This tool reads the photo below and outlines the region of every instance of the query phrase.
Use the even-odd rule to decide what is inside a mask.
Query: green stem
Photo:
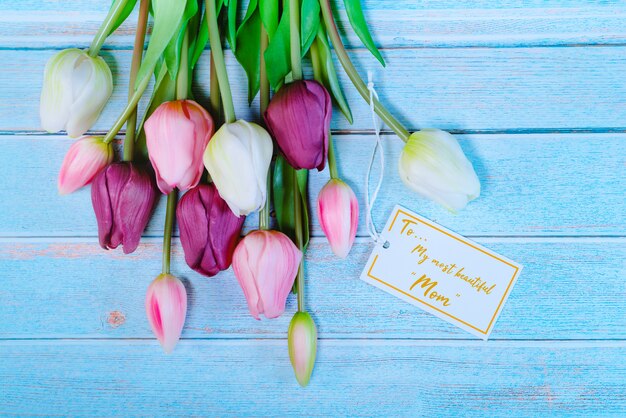
[[[260,46],[260,107],[261,119],[262,121],[263,115],[269,104],[270,96],[270,90],[268,76],[267,78],[266,65],[264,55],[268,45],[268,36],[263,25],[261,25]],[[265,203],[259,213],[259,230],[268,230],[270,227],[270,204],[272,171],[270,169],[267,176],[266,195]]]
[[[177,190],[173,189],[167,196],[167,205],[165,222],[163,243],[162,270],[162,274],[170,274],[171,245],[171,241],[173,229],[174,218],[177,200]]]
[[[298,307],[298,311],[303,312],[305,311],[304,287],[305,274],[304,276],[304,259],[303,242],[302,219],[302,198],[300,194],[299,182],[298,181],[297,170],[293,169],[294,205],[294,221],[296,244],[298,248],[302,251],[302,257],[296,279],[296,286]]]
[[[214,59],[218,82],[219,82],[224,111],[225,123],[233,123],[236,119],[234,107],[232,99],[232,95],[225,64],[224,56],[221,44],[221,39],[217,19],[216,8],[216,4],[215,0],[206,0],[206,18],[208,23],[210,48]]]
[[[137,105],[148,85],[150,80],[152,71],[150,71],[144,78],[138,86],[121,115],[120,115],[111,129],[104,138],[103,140],[106,144],[112,141],[125,123],[136,109]]]
[[[271,168],[268,172],[266,186],[266,200],[259,213],[259,230],[270,230],[270,211],[271,191],[271,187],[272,173]]]
[[[221,102],[219,85],[216,72],[215,63],[212,51],[211,50],[210,59],[210,108],[211,114],[214,118],[216,126],[220,126],[221,114]]]
[[[128,99],[130,101],[135,91],[135,86],[136,78],[142,59],[147,23],[150,0],[140,0],[140,7],[137,26],[130,71]],[[123,161],[132,161],[134,153],[135,140],[137,117],[136,107],[128,119],[123,151]]]
[[[95,36],[88,50],[89,55],[94,58],[98,55],[101,48],[123,10],[128,0],[116,0],[110,9],[106,17]]]
[[[183,38],[181,54],[180,65],[178,71],[176,83],[176,96],[177,100],[183,100],[188,97],[189,85],[189,69],[188,60],[189,38],[189,31],[185,30],[184,38]]]
[[[261,116],[263,115],[269,104],[270,98],[270,86],[267,73],[265,57],[265,52],[268,46],[269,42],[268,35],[263,25],[261,25],[261,34],[260,38],[261,42],[260,65],[260,108]]]
[[[338,179],[339,177],[337,168],[336,163],[334,148],[334,142],[331,134],[329,131],[328,165],[331,179]]]
[[[300,25],[300,4],[299,0],[289,0],[290,36],[290,52],[292,76],[293,81],[302,79],[301,57],[300,46],[300,35],[299,31]]]
[[[351,81],[365,101],[370,104],[370,93],[368,87],[358,74],[358,72],[352,63],[342,42],[336,25],[333,18],[329,0],[320,0],[320,4],[324,22],[334,49],[339,60]],[[376,98],[373,98],[374,104],[374,109],[384,122],[388,126],[405,142],[409,139],[410,133]]]
[[[313,71],[314,79],[323,85],[322,72],[322,64],[319,50],[317,46],[317,41],[314,41],[311,46],[309,51],[310,51],[311,62]]]

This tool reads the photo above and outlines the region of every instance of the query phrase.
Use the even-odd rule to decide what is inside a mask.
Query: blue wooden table
[[[284,338],[296,301],[290,296],[287,314],[277,320],[256,322],[248,313],[242,293],[230,270],[210,280],[195,274],[184,264],[179,243],[175,241],[173,272],[184,278],[191,298],[182,341],[171,356],[164,355],[150,331],[142,304],[147,285],[159,271],[164,206],[162,201],[138,251],[130,256],[99,249],[88,189],[63,198],[57,195],[56,180],[60,163],[72,141],[62,135],[47,135],[39,128],[38,103],[45,60],[62,47],[87,46],[108,8],[108,0],[1,0],[0,5],[0,279],[0,414],[75,415],[234,415],[279,416],[298,415],[455,416],[626,415],[626,5],[623,0],[366,0],[363,5],[388,66],[384,71],[347,31],[348,43],[361,74],[372,69],[380,95],[410,128],[437,127],[455,132],[484,185],[482,196],[457,216],[407,191],[398,179],[395,162],[403,145],[395,135],[385,135],[386,181],[373,217],[380,226],[397,202],[526,266],[487,343],[358,280],[372,246],[362,221],[355,246],[348,260],[338,261],[329,250],[315,218],[308,259],[307,304],[319,327],[318,362],[309,388],[301,389],[293,377]],[[352,89],[345,89],[356,120],[350,126],[340,116],[334,119],[340,172],[356,190],[363,207],[363,177],[374,140],[368,108]],[[104,55],[117,80],[113,97],[93,131],[106,132],[124,103],[134,26],[128,22],[107,42]],[[234,83],[236,105],[240,116],[257,120],[258,108],[247,109],[244,75],[227,53]],[[206,104],[209,67],[206,56],[198,68],[196,95]],[[311,195],[315,197],[328,175],[311,175]],[[347,21],[339,3],[338,16]]]

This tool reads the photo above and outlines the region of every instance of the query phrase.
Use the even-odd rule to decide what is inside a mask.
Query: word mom
[[[411,292],[415,286],[420,285],[421,289],[424,289],[424,293],[423,293],[425,297],[436,302],[440,302],[444,306],[450,306],[450,302],[449,298],[443,295],[438,293],[434,290],[439,283],[433,280],[424,274],[419,278],[410,286]],[[415,275],[414,271],[411,275]]]

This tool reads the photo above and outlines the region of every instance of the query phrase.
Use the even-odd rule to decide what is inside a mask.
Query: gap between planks
[[[487,341],[468,339],[440,339],[356,338],[318,338],[322,343],[338,346],[347,346],[365,342],[370,346],[449,347],[480,347],[501,348],[560,348],[571,349],[600,347],[605,348],[626,348],[626,340],[616,339],[601,339],[545,340],[514,340],[496,339]],[[82,345],[86,343],[103,344],[118,346],[132,345],[136,346],[157,344],[156,339],[152,338],[37,338],[14,339],[0,339],[0,346],[59,345]],[[252,345],[281,346],[285,344],[287,338],[244,338],[181,338],[179,344],[195,346],[217,345],[222,346],[248,346]]]
[[[510,236],[496,236],[464,235],[464,237],[477,240],[483,243],[552,243],[556,244],[579,243],[603,243],[626,244],[626,236],[560,236],[556,235],[544,236],[539,235],[535,236],[530,235]],[[94,235],[87,236],[0,236],[0,244],[31,243],[85,243],[98,245],[98,236]],[[162,236],[144,236],[140,243],[149,244],[158,244],[162,242]],[[367,236],[357,236],[355,240],[354,244],[366,244],[372,242],[371,238]],[[324,243],[327,239],[323,236],[311,236],[311,241],[315,243]],[[176,235],[173,239],[173,243],[180,245],[180,239]]]
[[[497,129],[448,129],[446,131],[454,135],[542,135],[551,135],[594,134],[622,134],[626,133],[626,127],[617,127],[587,128],[584,127],[580,128],[519,128]],[[45,131],[29,130],[0,130],[0,137],[23,136],[34,136],[57,137],[64,140],[68,138],[63,131],[56,133],[50,133]],[[369,129],[333,129],[330,134],[349,136],[349,135],[360,136],[367,135],[374,136],[373,130]],[[85,135],[101,136],[109,132],[96,130],[85,133]],[[380,132],[382,136],[395,136],[396,134],[390,130],[383,130]],[[125,135],[125,131],[122,129],[115,139],[121,140]],[[419,130],[421,128],[408,128],[411,132]]]

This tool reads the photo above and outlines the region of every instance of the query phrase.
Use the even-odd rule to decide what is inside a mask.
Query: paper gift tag
[[[491,332],[498,316],[521,270],[522,266],[494,252],[400,206],[396,205],[381,235],[381,239],[372,252],[362,274],[361,279],[397,297],[486,340]]]

